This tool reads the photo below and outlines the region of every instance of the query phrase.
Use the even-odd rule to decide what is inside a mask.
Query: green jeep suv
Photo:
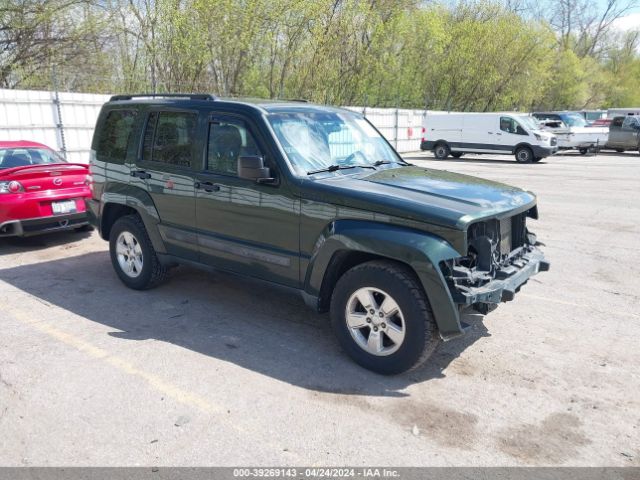
[[[469,308],[485,314],[502,301],[509,301],[531,275],[549,268],[526,221],[537,216],[535,195],[511,186],[439,170],[419,168],[404,161],[374,127],[359,114],[346,110],[297,102],[223,100],[209,95],[118,95],[103,106],[95,128],[90,165],[92,197],[88,202],[90,217],[109,244],[112,264],[121,281],[130,288],[147,289],[163,281],[172,265],[185,264],[223,270],[291,287],[300,292],[308,305],[320,312],[330,311],[333,329],[344,350],[361,366],[386,375],[402,372],[425,362],[439,342],[465,334],[461,314]]]

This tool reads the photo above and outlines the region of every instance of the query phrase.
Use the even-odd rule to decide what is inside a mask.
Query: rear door
[[[155,108],[146,112],[146,116],[143,135],[138,157],[131,171],[131,185],[136,185],[148,192],[151,197],[160,217],[159,229],[169,253],[188,259],[196,260],[198,256],[195,214],[194,168],[199,157],[198,152],[201,148],[196,135],[199,116],[197,111],[168,108]]]

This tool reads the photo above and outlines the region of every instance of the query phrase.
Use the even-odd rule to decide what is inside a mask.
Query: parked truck
[[[614,118],[609,128],[609,138],[606,147],[621,153],[627,150],[638,150],[640,153],[640,116],[618,116]]]
[[[603,147],[607,143],[609,131],[607,127],[600,127],[590,126],[583,116],[576,112],[536,112],[532,114],[540,123],[543,128],[551,132],[557,136],[558,148],[561,150],[576,149],[583,155],[590,151],[597,151]]]

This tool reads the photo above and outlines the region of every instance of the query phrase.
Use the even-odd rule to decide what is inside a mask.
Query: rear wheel
[[[429,302],[418,280],[410,269],[398,263],[387,261],[373,261],[356,266],[344,274],[336,284],[331,301],[331,319],[334,332],[343,349],[357,363],[365,368],[381,374],[397,374],[419,366],[434,352],[440,340]]]
[[[154,287],[166,278],[167,270],[159,261],[142,221],[138,215],[129,215],[119,218],[114,224],[110,233],[110,255],[113,266],[121,281],[130,288],[140,290]]]
[[[452,152],[451,155],[455,158],[459,158],[463,156],[463,153],[461,152]]]
[[[625,152],[625,149],[615,149],[616,152],[621,153]]]
[[[434,156],[438,159],[445,159],[449,156],[450,152],[449,146],[445,143],[440,143],[435,146],[434,151]]]
[[[586,155],[588,153],[588,149],[586,148],[581,148],[580,147],[579,152],[582,155]]]
[[[533,161],[534,157],[532,150],[528,147],[520,147],[516,150],[515,155],[515,157],[518,163],[530,163]]]

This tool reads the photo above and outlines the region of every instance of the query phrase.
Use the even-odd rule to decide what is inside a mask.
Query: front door
[[[295,287],[299,287],[299,200],[292,195],[275,165],[273,156],[266,148],[264,138],[258,135],[256,126],[240,116],[216,113],[211,116],[207,129],[208,140],[204,170],[196,176],[196,218],[201,261],[213,266]],[[243,156],[262,156],[271,173],[278,181],[274,184],[259,184],[254,181],[239,178],[237,174],[238,157]]]
[[[528,133],[524,129],[514,118],[507,116],[501,116],[500,119],[499,130],[496,136],[498,148],[504,152],[514,152],[515,146],[524,141],[527,141]]]
[[[609,134],[607,144],[614,147],[621,146],[625,143],[623,141],[622,128],[625,117],[615,117],[610,125],[609,130]]]
[[[640,143],[640,123],[637,116],[627,116],[624,120],[622,127],[621,136],[621,143],[625,148],[630,149],[636,149]]]
[[[160,219],[159,230],[169,253],[192,260],[197,260],[198,255],[195,212],[194,167],[198,149],[196,138],[198,114],[190,111],[164,110],[152,110],[147,113],[142,147],[137,161],[131,172],[133,185],[137,184],[149,193],[158,212]]]

